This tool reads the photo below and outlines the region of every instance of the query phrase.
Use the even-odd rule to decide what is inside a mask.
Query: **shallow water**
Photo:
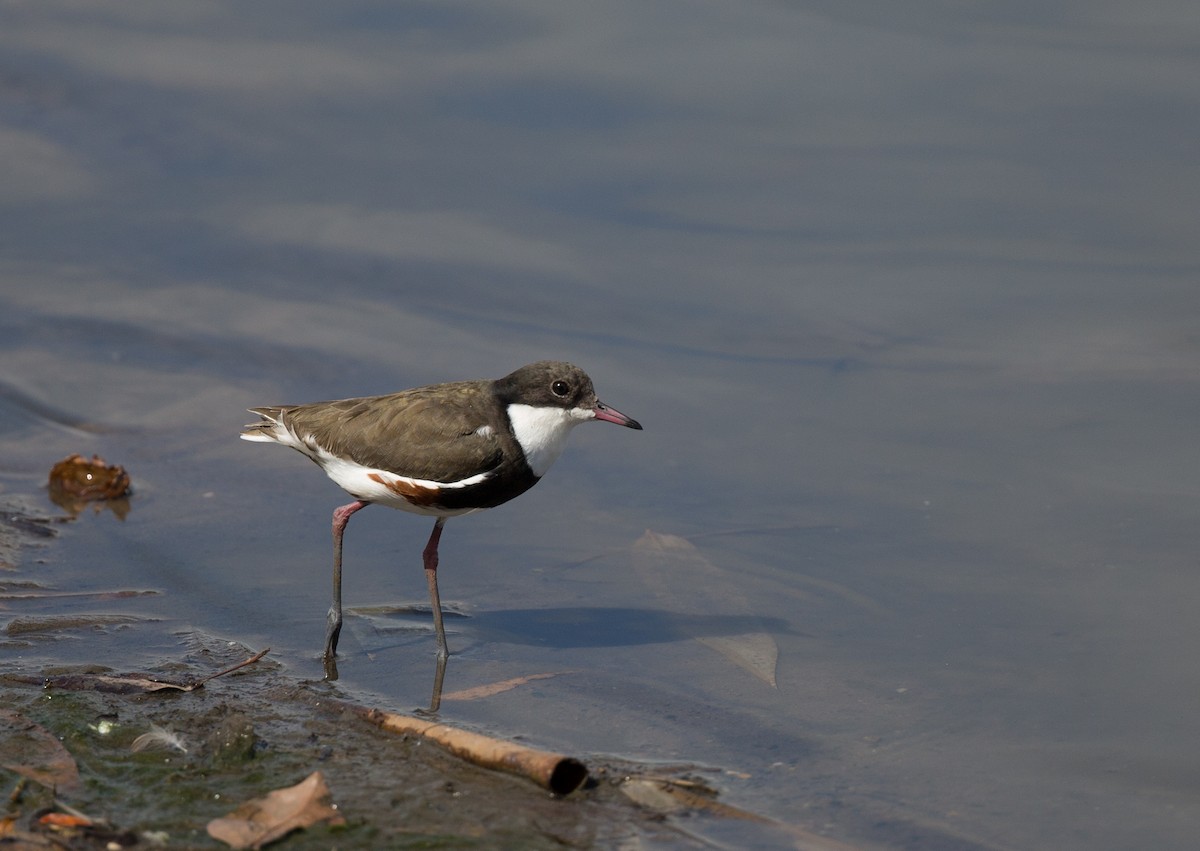
[[[1184,3],[947,11],[942,5],[857,3],[568,5],[532,2],[453,6],[122,4],[8,6],[0,53],[0,485],[33,500],[59,457],[97,452],[131,470],[137,491],[127,519],[88,512],[20,569],[59,589],[160,591],[119,604],[61,600],[37,612],[115,611],[156,619],[90,637],[6,649],[6,665],[25,669],[85,660],[125,668],[173,653],[176,629],[189,626],[261,647],[301,677],[317,677],[329,587],[329,512],[346,497],[298,454],[236,440],[247,406],[381,393],[434,381],[500,375],[529,360],[556,356],[584,366],[604,401],[642,421],[644,433],[587,425],[542,484],[514,503],[446,525],[441,573],[452,651],[446,691],[544,672],[554,675],[486,700],[444,702],[444,717],[562,749],[714,766],[727,801],[867,845],[921,847],[1188,848],[1200,826],[1195,527],[1198,499],[1195,171],[1196,18]],[[435,666],[426,615],[393,612],[425,603],[419,556],[430,522],[376,507],[354,516],[345,545],[347,606],[340,667],[342,688],[402,709],[427,703]],[[775,686],[713,645],[766,634],[778,649]],[[647,529],[694,545],[687,558],[663,558],[636,546]]]

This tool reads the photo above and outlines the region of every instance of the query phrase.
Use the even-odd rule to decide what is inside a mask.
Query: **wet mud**
[[[526,779],[470,764],[422,736],[390,733],[371,721],[331,682],[298,680],[267,656],[217,679],[205,679],[252,656],[250,648],[194,631],[178,634],[181,655],[135,673],[97,664],[0,671],[0,774],[7,803],[0,817],[0,841],[27,848],[224,847],[206,829],[246,803],[321,773],[335,815],[287,832],[277,843],[286,848],[374,847],[601,848],[626,846],[705,847],[731,823],[741,838],[760,832],[765,846],[837,849],[845,846],[721,803],[699,767],[641,765],[616,759],[587,758],[588,780],[569,795],[554,794]],[[10,500],[4,507],[0,557],[9,568],[0,578],[4,594],[40,594],[37,582],[23,578],[19,566],[52,537],[56,522]],[[8,645],[122,627],[102,617],[73,616],[32,626],[27,618],[12,618],[0,632],[0,644]]]

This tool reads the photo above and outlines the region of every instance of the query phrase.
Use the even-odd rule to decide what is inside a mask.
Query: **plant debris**
[[[75,761],[59,740],[48,730],[17,713],[0,709],[0,737],[4,744],[4,761],[2,767],[57,792],[75,792],[79,787],[80,779],[79,771]]]
[[[207,826],[208,834],[236,849],[252,848],[258,849],[285,836],[295,830],[326,822],[336,826],[344,824],[345,820],[335,807],[329,803],[330,793],[321,771],[315,771],[297,785],[272,791],[263,797],[248,801],[226,816],[210,821]]]
[[[727,571],[710,562],[692,543],[681,537],[647,530],[632,546],[632,563],[642,579],[661,600],[669,601],[673,611],[694,615],[715,611],[742,617],[749,628],[737,635],[696,634],[692,637],[775,689],[778,648],[774,639],[762,628],[749,603]]]
[[[526,675],[506,680],[446,693],[441,696],[443,700],[457,700],[464,701],[481,699],[505,692],[537,680],[552,678],[568,672],[548,672],[544,673]]]
[[[483,767],[523,776],[559,795],[566,795],[580,788],[588,778],[588,769],[584,763],[574,758],[525,746],[461,729],[443,723],[351,704],[343,702],[342,707],[384,729],[395,733],[416,735],[437,743],[459,758]]]
[[[38,676],[13,674],[1,675],[0,679],[27,684],[40,685],[47,689],[59,689],[69,691],[98,691],[120,694],[149,693],[167,691],[190,692],[200,688],[206,683],[257,662],[269,652],[269,647],[240,662],[217,672],[193,679],[177,682],[142,673],[126,673],[120,674],[87,672]]]
[[[131,492],[131,480],[127,471],[120,465],[110,465],[95,453],[90,460],[77,453],[67,457],[54,464],[50,471],[48,485],[49,496],[54,503],[74,515],[80,514],[87,502],[107,502],[119,519],[123,519],[129,509],[128,497]]]

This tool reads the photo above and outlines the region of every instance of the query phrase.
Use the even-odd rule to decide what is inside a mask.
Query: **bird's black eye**
[[[565,381],[561,380],[557,380],[552,383],[551,388],[552,392],[557,396],[562,397],[566,397],[570,391],[570,385]]]

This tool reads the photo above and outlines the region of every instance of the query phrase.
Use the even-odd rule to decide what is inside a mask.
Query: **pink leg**
[[[329,670],[337,671],[335,667],[331,668],[336,653],[336,649],[342,624],[342,598],[341,587],[342,565],[342,541],[345,528],[351,515],[370,504],[366,501],[358,500],[335,509],[332,520],[332,531],[334,543],[333,586],[333,600],[327,618],[327,631],[324,655],[328,679],[336,679],[336,674],[329,676]]]
[[[438,659],[445,660],[449,654],[445,634],[437,578],[438,556],[438,547],[445,518],[440,516],[436,521],[427,544],[423,552],[423,562],[429,590],[436,635],[438,652]]]

